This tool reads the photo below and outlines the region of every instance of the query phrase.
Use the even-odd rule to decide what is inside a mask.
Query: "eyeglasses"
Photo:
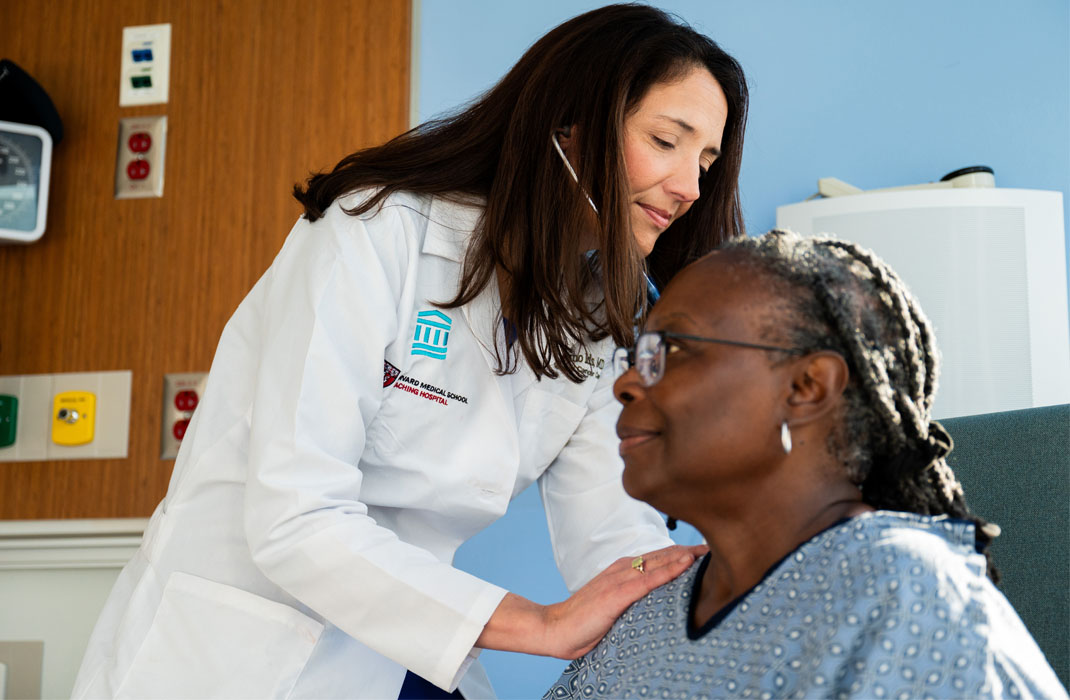
[[[720,344],[746,348],[797,354],[804,353],[801,349],[758,344],[682,334],[665,331],[647,331],[639,334],[634,348],[616,347],[613,356],[613,366],[618,376],[622,375],[632,367],[636,368],[643,386],[648,387],[655,385],[663,376],[665,371],[667,350],[666,339],[682,339]]]

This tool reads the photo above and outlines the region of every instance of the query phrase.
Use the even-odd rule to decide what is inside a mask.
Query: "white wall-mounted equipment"
[[[0,60],[0,243],[32,243],[41,238],[46,226],[53,150],[63,139],[63,123],[49,95],[37,81],[15,63],[6,58]]]
[[[50,132],[40,126],[0,121],[0,243],[32,243],[40,239],[46,227],[53,142]]]
[[[124,27],[123,32],[119,100],[120,107],[167,103],[169,98],[169,79],[171,39],[171,24],[158,24]]]
[[[833,177],[819,178],[818,183],[818,193],[813,197],[827,197],[844,196],[852,194],[930,189],[971,188],[990,188],[995,187],[994,171],[988,166],[979,165],[962,168],[946,174],[938,181],[911,185],[865,190]]]
[[[1058,192],[983,187],[872,192],[818,199],[777,208],[777,226],[804,234],[825,233],[868,247],[889,263],[912,290],[933,323],[943,358],[943,369],[933,413],[938,418],[980,414],[1070,402],[1070,323],[1068,319],[1066,259],[1062,193]]]

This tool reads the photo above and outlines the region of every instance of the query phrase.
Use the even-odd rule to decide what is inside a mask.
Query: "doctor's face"
[[[650,254],[659,235],[674,221],[687,212],[693,202],[699,198],[699,181],[719,155],[728,108],[722,88],[705,67],[695,67],[679,79],[653,85],[633,111],[625,118],[623,150],[629,188],[629,207],[633,232],[644,257]]]

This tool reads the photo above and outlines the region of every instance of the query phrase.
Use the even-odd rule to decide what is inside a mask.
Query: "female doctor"
[[[475,658],[483,647],[574,659],[592,647],[630,603],[688,568],[696,552],[671,545],[656,511],[626,496],[621,488],[609,354],[612,346],[630,344],[636,320],[646,311],[648,289],[723,240],[743,233],[737,191],[748,92],[739,65],[708,39],[649,6],[627,5],[597,9],[566,22],[536,42],[499,84],[458,115],[423,125],[381,146],[356,153],[294,192],[306,209],[271,266],[230,319],[220,340],[201,403],[183,442],[167,494],[153,516],[139,551],[123,571],[95,629],[75,687],[74,697],[424,697],[458,688],[469,698],[493,693]],[[450,566],[458,545],[505,513],[509,500],[538,479],[558,565],[573,595],[555,606],[537,605]]]

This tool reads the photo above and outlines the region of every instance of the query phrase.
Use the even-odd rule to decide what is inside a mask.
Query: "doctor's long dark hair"
[[[363,188],[380,188],[348,213],[366,214],[395,191],[484,199],[487,208],[470,244],[458,292],[442,308],[454,308],[470,302],[486,287],[500,266],[510,279],[502,299],[503,311],[518,330],[518,347],[537,376],[584,379],[574,355],[575,341],[612,336],[619,345],[630,345],[636,316],[646,312],[644,269],[660,288],[684,265],[744,231],[737,188],[749,94],[740,65],[709,39],[658,9],[630,3],[599,8],[565,22],[537,41],[498,84],[458,113],[423,124],[382,145],[357,152],[343,159],[331,172],[318,174],[293,190],[310,221],[315,221],[335,199]],[[624,120],[654,84],[681,78],[695,66],[708,69],[725,93],[728,109],[721,154],[700,184],[700,199],[660,236],[652,254],[644,261],[631,231],[627,178],[622,151]],[[575,125],[581,192],[551,145],[552,133]],[[594,272],[582,254],[582,241],[590,239],[597,234],[600,274]],[[499,357],[499,372],[513,371],[517,356]],[[597,217],[583,194],[585,190],[597,205]]]

